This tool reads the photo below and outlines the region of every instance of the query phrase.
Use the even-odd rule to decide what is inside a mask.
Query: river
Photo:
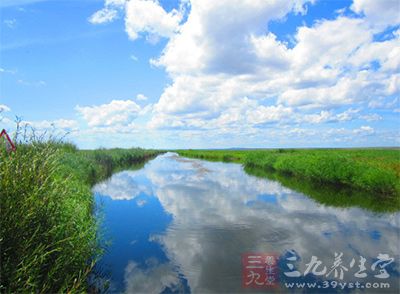
[[[362,291],[368,293],[399,293],[400,236],[399,213],[379,214],[358,208],[340,208],[323,205],[302,194],[285,187],[278,182],[247,175],[240,164],[213,162],[184,158],[172,153],[166,153],[148,162],[139,170],[125,171],[115,174],[109,179],[96,185],[93,190],[101,218],[103,239],[112,241],[98,265],[110,281],[109,293],[204,293],[271,292],[290,293],[290,287],[299,288],[294,292],[317,293],[345,293]]]

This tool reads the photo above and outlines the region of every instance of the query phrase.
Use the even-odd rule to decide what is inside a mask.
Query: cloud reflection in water
[[[241,272],[240,255],[245,252],[275,252],[282,254],[287,250],[294,249],[302,260],[297,264],[300,272],[304,272],[306,263],[310,261],[312,255],[317,256],[328,268],[333,264],[335,252],[343,252],[345,262],[363,255],[369,262],[380,253],[386,253],[396,258],[396,266],[392,275],[392,287],[398,284],[399,240],[399,214],[376,215],[370,212],[357,208],[338,208],[324,206],[303,195],[284,187],[276,182],[257,178],[247,175],[240,165],[183,159],[167,153],[150,162],[141,171],[125,172],[114,175],[110,180],[100,184],[93,189],[95,193],[108,196],[115,200],[133,200],[143,193],[159,202],[165,214],[172,216],[172,220],[162,232],[147,231],[149,244],[158,244],[163,253],[147,252],[146,258],[158,260],[154,265],[150,266],[143,262],[139,267],[135,260],[125,260],[123,266],[125,270],[125,286],[127,291],[160,292],[165,288],[179,291],[185,289],[182,285],[186,282],[192,292],[233,292],[244,291],[241,287]],[[355,279],[349,272],[343,280]],[[126,223],[125,226],[137,226],[141,223]],[[372,277],[373,271],[367,272]]]

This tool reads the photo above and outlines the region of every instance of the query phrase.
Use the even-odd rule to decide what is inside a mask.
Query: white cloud
[[[106,6],[113,6],[119,8],[123,7],[126,4],[127,0],[106,0],[105,3]]]
[[[255,61],[255,54],[251,36],[260,32],[260,28],[266,25],[270,20],[282,18],[290,11],[298,8],[300,4],[308,1],[277,1],[273,2],[256,0],[257,1],[231,1],[227,0],[215,2],[210,0],[195,1],[191,2],[191,10],[187,20],[180,28],[178,33],[172,36],[161,57],[156,64],[165,66],[170,74],[195,73],[202,71],[237,74],[251,72]],[[214,24],[218,19],[218,25]]]
[[[353,66],[365,68],[369,68],[372,61],[379,62],[379,65],[386,71],[395,72],[400,70],[400,60],[399,62],[400,53],[399,49],[400,43],[400,39],[398,38],[399,30],[392,33],[391,39],[381,42],[371,42],[363,46],[354,52],[350,57],[349,61]]]
[[[140,101],[146,101],[148,99],[147,96],[146,96],[142,94],[138,94],[136,97],[137,100]]]
[[[2,104],[1,104],[0,105],[0,112],[8,112],[12,110],[7,106]]]
[[[93,24],[99,24],[108,23],[113,21],[119,17],[119,15],[120,11],[124,8],[126,1],[127,0],[106,0],[105,3],[104,8],[101,9],[96,12],[88,18],[88,21]]]
[[[292,108],[321,109],[323,115],[327,116],[330,108],[373,100],[387,95],[390,88],[392,94],[398,92],[397,82],[392,77],[397,55],[396,51],[398,38],[379,45],[372,41],[372,34],[364,19],[339,16],[333,20],[321,20],[311,27],[300,27],[295,36],[296,43],[293,49],[278,41],[272,33],[262,34],[261,27],[270,20],[282,17],[288,12],[294,9],[295,3],[240,2],[233,6],[231,2],[220,1],[218,5],[213,5],[207,1],[191,1],[192,8],[187,20],[171,38],[159,59],[151,61],[153,65],[164,66],[173,79],[173,83],[165,89],[156,106],[152,126],[165,124],[176,127],[193,126],[193,117],[197,119],[196,125],[208,125],[203,120],[220,116],[221,119],[229,113],[229,107],[236,107],[236,102],[247,96],[257,104],[260,99],[278,98],[275,106],[266,109],[260,105],[258,112],[253,109],[253,117],[246,123],[255,124],[263,120],[267,121],[274,117],[273,109],[283,107],[288,111]],[[382,70],[377,72],[362,68],[376,58],[381,59]],[[342,117],[307,117],[312,121],[342,121],[349,120],[343,113]],[[377,47],[376,54],[362,54],[369,51],[372,46]],[[281,115],[276,122],[287,119],[287,115]],[[213,25],[215,19],[221,20],[217,28]],[[386,49],[387,55],[377,53]],[[234,21],[227,15],[235,15]]]
[[[270,106],[266,107],[264,106],[260,106],[255,109],[252,111],[248,112],[249,118],[249,122],[252,124],[269,123],[274,122],[278,122],[286,118],[286,119],[290,117],[294,111],[290,108],[288,108],[281,105],[276,105],[278,106]]]
[[[42,87],[47,85],[45,81],[41,80],[35,81],[28,81],[20,79],[19,80],[18,78],[17,83],[23,86],[32,87]]]
[[[374,133],[375,132],[373,128],[369,126],[361,126],[360,128],[356,129],[355,129],[352,131],[356,134],[369,135]]]
[[[322,69],[327,66],[333,68],[343,65],[349,55],[359,47],[371,40],[372,35],[366,27],[362,19],[354,19],[340,16],[334,20],[320,20],[312,27],[308,27],[304,26],[299,28],[295,37],[297,43],[291,52],[292,56],[292,61],[296,69],[302,70],[305,68],[311,70]]]
[[[12,74],[13,75],[17,73],[17,70],[15,69],[10,70],[12,69],[10,69],[0,68],[0,73],[8,74]]]
[[[355,120],[381,120],[380,115],[364,113],[365,107],[387,106],[389,101],[400,94],[400,30],[392,31],[384,41],[374,40],[375,33],[382,33],[385,28],[399,23],[398,14],[394,13],[398,1],[377,1],[355,0],[351,8],[358,16],[348,16],[343,12],[339,13],[332,19],[317,19],[310,25],[300,25],[292,37],[293,42],[290,46],[268,31],[268,22],[276,20],[284,22],[288,13],[307,13],[307,5],[312,5],[315,1],[300,0],[284,1],[200,0],[182,1],[180,8],[167,12],[156,0],[133,0],[125,3],[121,0],[120,7],[125,7],[125,27],[130,39],[134,40],[142,36],[151,41],[165,36],[168,41],[160,56],[150,59],[151,65],[164,68],[172,81],[166,86],[158,102],[151,106],[152,112],[148,126],[154,128],[187,130],[193,133],[197,130],[215,130],[227,134],[261,134],[259,130],[269,124],[280,126],[291,125],[293,129],[305,124],[337,123]],[[106,1],[105,8],[111,5]]]
[[[392,26],[400,24],[400,2],[397,0],[354,0],[351,9],[357,13],[364,14],[366,19],[372,27],[382,30],[388,26]]]
[[[7,27],[11,29],[15,28],[17,24],[17,20],[15,19],[5,19],[3,22]]]
[[[361,118],[367,121],[378,121],[383,119],[382,116],[379,115],[375,113],[370,114],[362,115]]]
[[[359,109],[353,109],[351,108],[343,112],[338,114],[336,117],[338,121],[348,121],[352,120],[357,116],[360,111]]]
[[[106,126],[125,125],[129,125],[139,114],[141,110],[140,106],[131,100],[113,100],[108,104],[104,104],[97,106],[90,106],[82,107],[78,105],[76,109],[80,115],[82,115],[90,127]]]
[[[380,116],[376,114],[366,115],[360,115],[360,109],[350,108],[342,112],[335,114],[331,111],[323,110],[316,114],[308,114],[299,117],[299,121],[307,122],[312,124],[327,123],[325,122],[333,123],[351,121],[357,119],[369,120],[370,121],[375,120],[379,120]]]
[[[50,129],[69,131],[76,131],[78,128],[78,122],[74,120],[58,119],[59,120],[47,121],[49,120],[35,121],[22,121],[21,124],[23,125],[27,125],[35,129],[36,130],[52,130]]]
[[[52,123],[55,127],[56,128],[70,129],[74,129],[78,128],[78,122],[74,120],[71,120],[59,119],[52,122]]]
[[[151,36],[171,37],[178,28],[183,15],[178,11],[174,9],[167,13],[159,4],[156,0],[133,0],[126,3],[126,14],[125,19],[126,31],[130,39],[134,40],[138,38],[140,33],[147,33]]]
[[[121,10],[124,10],[125,14],[125,29],[130,39],[133,40],[139,38],[140,34],[146,35],[146,39],[151,43],[155,43],[158,42],[159,37],[171,37],[178,29],[184,13],[184,5],[182,4],[179,10],[173,9],[169,12],[165,11],[157,0],[133,0],[129,1],[123,0],[106,0],[103,8],[94,13],[88,20],[94,24],[99,24],[111,22],[118,18]]]
[[[396,107],[399,106],[400,101],[400,97],[397,97],[393,99],[385,99],[382,97],[377,98],[379,99],[375,99],[368,103],[368,107],[371,108],[376,109],[380,108],[381,109],[391,109]]]
[[[307,122],[316,124],[326,122],[331,120],[332,118],[332,113],[328,111],[322,111],[318,114],[313,114],[305,115],[304,120],[305,121]]]
[[[118,14],[117,10],[113,9],[105,8],[103,9],[102,9],[93,14],[88,20],[90,23],[94,24],[98,24],[107,23],[112,21],[117,18]]]

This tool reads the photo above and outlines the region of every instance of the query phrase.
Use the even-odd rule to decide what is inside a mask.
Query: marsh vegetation
[[[398,211],[400,207],[400,149],[273,149],[269,150],[178,150],[179,155],[209,160],[243,163],[246,171],[252,174],[277,180],[286,185],[308,195],[313,195],[322,202],[328,204],[335,204],[339,206],[358,206],[378,211]]]
[[[0,292],[33,293],[80,292],[88,290],[87,278],[101,252],[101,247],[97,233],[97,221],[93,213],[94,205],[91,189],[93,184],[110,176],[115,170],[128,168],[132,164],[142,162],[159,152],[140,149],[121,149],[86,151],[80,151],[74,145],[50,139],[46,141],[34,140],[28,143],[18,144],[16,151],[8,154],[4,148],[0,148],[0,221],[1,271]]]

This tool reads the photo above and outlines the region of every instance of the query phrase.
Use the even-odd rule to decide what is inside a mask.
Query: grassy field
[[[395,211],[400,209],[400,149],[278,149],[274,150],[182,150],[176,151],[182,156],[198,158],[202,159],[242,163],[247,172],[276,179],[288,186],[298,180],[304,184],[296,186],[296,190],[302,190],[300,186],[311,185],[318,187],[329,187],[349,191],[360,196],[350,199],[331,192],[325,193],[333,196],[324,198],[324,193],[319,193],[318,199],[325,198],[325,203],[330,198],[336,198],[331,200],[339,205],[347,206],[360,204],[360,199],[364,199],[364,207],[369,208],[377,206],[374,210],[378,209],[380,203],[384,203],[385,210]],[[371,197],[361,196],[363,192],[373,196],[374,204],[370,203]],[[307,194],[314,189],[307,188]]]
[[[97,222],[93,213],[94,206],[91,187],[96,182],[107,178],[115,171],[143,161],[159,153],[140,149],[121,149],[86,151],[79,151],[73,145],[49,141],[17,145],[17,152],[8,154],[0,145],[0,249],[1,253],[0,274],[0,292],[15,293],[34,293],[85,292],[89,290],[87,279],[101,250],[97,233]]]

